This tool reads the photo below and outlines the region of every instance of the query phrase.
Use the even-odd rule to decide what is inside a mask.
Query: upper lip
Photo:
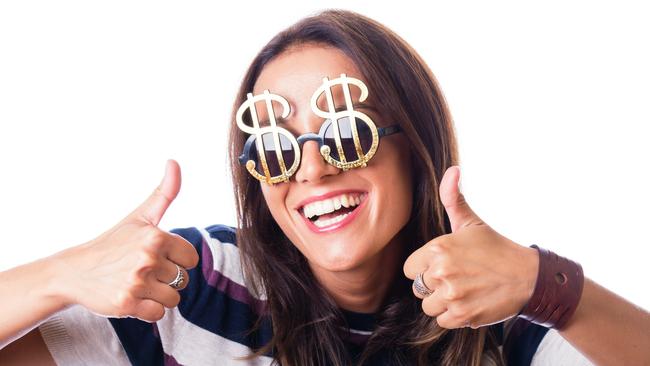
[[[300,210],[304,206],[309,203],[322,200],[340,195],[346,193],[365,193],[367,192],[362,190],[356,189],[342,189],[328,192],[323,194],[311,196],[303,200],[296,205],[295,209]]]

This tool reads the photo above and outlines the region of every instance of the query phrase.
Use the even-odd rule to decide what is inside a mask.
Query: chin
[[[323,270],[330,272],[343,272],[352,270],[359,266],[363,262],[356,258],[352,258],[348,256],[349,257],[343,258],[333,258],[331,259],[319,258],[315,261],[308,261],[313,265],[315,264]]]
[[[316,265],[322,269],[331,272],[340,272],[352,270],[360,266],[368,259],[369,255],[368,251],[360,251],[359,248],[350,248],[345,245],[339,247],[335,245],[325,250],[318,251],[309,257],[307,257],[308,260],[312,265]]]

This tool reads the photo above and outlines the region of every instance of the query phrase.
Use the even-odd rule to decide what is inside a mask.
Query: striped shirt
[[[269,354],[249,360],[237,360],[270,341],[272,334],[271,323],[266,317],[255,332],[249,332],[265,307],[266,296],[249,291],[241,266],[234,228],[221,225],[212,225],[203,229],[194,227],[174,229],[170,231],[181,236],[194,246],[200,257],[198,265],[189,271],[190,280],[186,288],[180,291],[181,300],[177,307],[166,309],[162,319],[152,324],[135,318],[106,318],[93,313],[78,304],[51,316],[38,327],[49,350],[57,365],[270,365],[273,359]],[[505,322],[493,325],[492,329],[502,342],[500,347],[510,365],[592,365],[584,357],[555,331],[528,322],[519,318],[513,318]],[[341,310],[350,328],[349,336],[345,341],[352,358],[358,355],[375,327],[374,315]],[[383,364],[379,354],[372,364]]]

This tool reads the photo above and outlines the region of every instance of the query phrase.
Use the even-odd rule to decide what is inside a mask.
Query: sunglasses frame
[[[255,170],[256,166],[255,161],[251,159],[251,149],[256,142],[257,136],[253,135],[249,136],[243,148],[243,152],[238,159],[241,165],[245,165],[250,174],[257,179],[268,184],[272,184],[282,182],[288,182],[290,178],[298,168],[300,164],[303,144],[308,141],[314,141],[318,142],[321,156],[330,164],[345,171],[355,168],[367,166],[367,162],[372,158],[378,147],[380,138],[393,134],[401,132],[401,127],[396,124],[385,127],[377,127],[371,122],[369,126],[373,136],[373,142],[368,153],[361,158],[351,162],[339,161],[331,157],[331,150],[329,146],[325,144],[325,133],[327,129],[335,123],[330,119],[326,119],[321,126],[318,134],[310,132],[301,135],[296,138],[291,132],[284,130],[298,143],[298,148],[295,155],[295,167],[293,166],[283,174],[276,176],[266,176],[261,174]],[[277,155],[277,148],[273,150]],[[346,154],[339,154],[343,158]],[[281,166],[284,165],[284,161],[282,161]],[[338,119],[347,118],[345,116]]]

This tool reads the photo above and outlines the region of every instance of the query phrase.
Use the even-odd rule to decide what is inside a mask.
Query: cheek
[[[411,214],[412,206],[412,188],[410,175],[410,171],[398,170],[389,175],[384,176],[388,178],[386,183],[387,187],[385,197],[390,218],[386,218],[388,220],[394,221],[401,227],[406,224]]]
[[[413,189],[410,158],[410,155],[407,149],[393,145],[390,149],[386,149],[385,159],[382,163],[381,175],[377,176],[381,181],[383,197],[386,201],[386,208],[392,213],[388,214],[401,225],[405,225],[409,218],[412,210]]]
[[[288,213],[285,205],[285,201],[288,190],[288,185],[284,183],[271,186],[261,182],[261,188],[263,196],[271,214],[280,227],[284,230],[285,229],[284,224],[288,219]]]

